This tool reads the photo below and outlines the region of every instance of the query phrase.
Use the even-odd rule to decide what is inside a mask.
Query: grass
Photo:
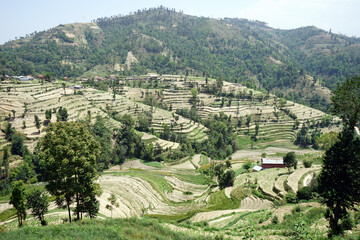
[[[180,180],[194,184],[201,185],[205,185],[207,184],[207,180],[205,178],[203,174],[197,174],[193,172],[192,173],[184,174],[177,173],[176,175]]]
[[[160,162],[153,161],[149,162],[149,161],[140,160],[140,164],[141,163],[148,166],[160,168],[164,168],[164,165]]]
[[[5,240],[10,239],[32,239],[36,240],[43,239],[100,239],[156,239],[162,240],[173,239],[212,239],[209,237],[193,236],[183,233],[175,232],[163,226],[157,221],[153,219],[143,219],[131,218],[129,219],[119,219],[97,220],[85,220],[69,224],[69,223],[60,225],[41,227],[24,227],[19,229],[6,232],[1,235],[1,239]]]
[[[0,222],[2,222],[10,219],[16,216],[16,210],[15,208],[11,208],[6,210],[5,210],[0,213]]]
[[[234,209],[241,207],[240,206],[240,200],[234,197],[229,198],[225,195],[225,191],[223,189],[212,194],[208,202],[210,206],[206,209],[209,211],[219,210]]]
[[[209,158],[205,155],[201,154],[200,157],[199,166],[200,164],[200,166],[208,163],[209,162]]]

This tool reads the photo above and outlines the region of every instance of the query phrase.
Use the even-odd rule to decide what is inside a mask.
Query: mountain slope
[[[275,30],[261,22],[227,18],[219,20],[209,18],[189,16],[166,8],[159,8],[135,12],[131,15],[100,18],[91,23],[60,25],[47,31],[33,34],[29,37],[6,43],[0,47],[1,74],[16,75],[36,74],[51,72],[58,77],[66,77],[105,75],[110,73],[121,72],[126,75],[150,72],[177,74],[207,75],[243,84],[253,88],[262,88],[279,92],[285,97],[321,106],[325,103],[329,96],[327,91],[319,91],[318,86],[326,86],[333,90],[337,83],[360,72],[360,39],[334,34],[312,27],[308,27],[291,30]]]

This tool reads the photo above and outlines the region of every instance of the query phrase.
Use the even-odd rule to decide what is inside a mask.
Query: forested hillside
[[[217,19],[189,16],[171,9],[161,7],[154,9],[138,11],[129,15],[100,18],[90,23],[60,25],[47,31],[31,34],[27,37],[0,46],[1,75],[19,75],[51,73],[58,78],[67,77],[106,75],[116,73],[127,75],[151,72],[187,75],[209,76],[243,84],[249,87],[279,92],[281,96],[324,109],[329,95],[319,89],[321,85],[333,90],[338,82],[358,74],[360,62],[360,39],[347,37],[311,27],[306,27],[293,30],[278,30],[270,28],[263,22],[240,19]]]

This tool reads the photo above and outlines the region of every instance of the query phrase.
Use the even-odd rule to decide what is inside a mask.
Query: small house
[[[266,169],[269,168],[284,168],[286,167],[284,163],[282,158],[271,158],[273,159],[266,158],[262,158],[261,161],[261,167]]]

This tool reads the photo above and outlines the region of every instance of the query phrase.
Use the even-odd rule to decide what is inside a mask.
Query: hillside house
[[[282,158],[271,158],[273,159],[266,158],[262,158],[261,161],[261,167],[266,169],[267,168],[284,168],[286,167],[284,163]]]

